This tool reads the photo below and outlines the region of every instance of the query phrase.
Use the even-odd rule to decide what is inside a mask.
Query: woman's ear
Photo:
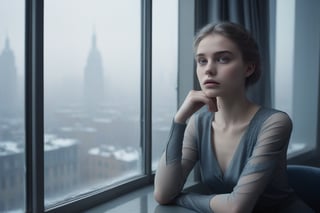
[[[245,74],[247,78],[248,77],[251,76],[254,72],[256,67],[254,63],[248,63]]]

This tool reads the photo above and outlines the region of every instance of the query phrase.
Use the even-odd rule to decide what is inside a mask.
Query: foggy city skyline
[[[60,96],[62,91],[57,91],[58,88],[64,87],[68,87],[68,91],[78,97],[84,76],[82,71],[87,59],[87,55],[91,47],[91,38],[94,33],[97,37],[97,45],[102,57],[106,93],[111,90],[113,91],[109,96],[116,96],[117,91],[120,95],[140,92],[135,89],[140,87],[140,0],[130,0],[110,2],[98,1],[89,1],[85,0],[79,1],[45,1],[44,26],[44,71],[45,97],[56,96]],[[3,17],[0,21],[0,44],[0,50],[4,45],[4,41],[6,36],[10,37],[12,49],[15,53],[18,76],[23,79],[24,73],[24,1],[20,0],[12,0],[5,3],[0,2],[6,7],[0,7],[0,11]],[[177,67],[172,67],[176,62],[177,58],[168,56],[168,50],[162,47],[161,44],[166,43],[164,47],[172,45],[175,49],[177,30],[173,21],[177,18],[169,15],[178,8],[173,3],[171,8],[164,8],[166,4],[155,1],[154,4],[158,11],[169,11],[165,16],[161,16],[161,21],[157,21],[157,28],[152,29],[156,35],[160,30],[162,35],[157,37],[157,46],[156,59],[154,69],[157,69],[161,63],[161,69],[166,70],[162,75],[168,75],[168,70],[172,70],[176,71]],[[176,77],[174,71],[171,75],[173,81]],[[155,16],[154,21],[159,17]],[[159,75],[156,71],[154,75]],[[72,87],[68,86],[72,82]]]
[[[44,1],[44,112],[45,171],[45,201],[47,205],[60,201],[75,193],[80,194],[94,188],[104,186],[141,173],[142,162],[140,137],[141,55],[140,1],[103,2],[99,1],[66,1]],[[172,115],[176,108],[177,48],[177,17],[172,16],[177,13],[177,1],[171,9],[165,8],[164,1],[155,1],[154,22],[157,27],[153,28],[153,93],[154,97],[153,122],[154,143],[152,164],[156,162],[161,152],[161,148],[168,131]],[[24,115],[20,114],[17,121],[11,119],[1,121],[0,156],[5,166],[0,168],[3,172],[9,170],[18,177],[9,183],[12,178],[3,173],[0,178],[5,196],[0,195],[0,211],[15,208],[23,208],[23,198],[14,195],[18,194],[24,196],[21,192],[24,188],[24,148],[25,144]],[[0,53],[6,47],[5,40],[9,40],[10,48],[14,59],[10,66],[14,65],[18,87],[21,112],[24,110],[24,42],[25,32],[24,1],[13,0],[8,3],[0,0],[0,11],[4,19],[0,19]],[[11,186],[12,196],[7,195]],[[6,136],[11,142],[4,141]],[[166,17],[160,14],[166,11]],[[16,185],[13,189],[10,183]],[[5,66],[2,70],[9,70]],[[86,109],[85,104],[91,106]],[[11,168],[11,164],[17,165]]]

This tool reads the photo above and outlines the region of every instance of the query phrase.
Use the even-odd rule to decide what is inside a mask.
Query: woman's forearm
[[[156,200],[161,204],[165,204],[170,202],[178,195],[181,190],[182,186],[184,182],[182,164],[182,148],[184,132],[187,124],[181,124],[173,122],[170,132],[168,141],[165,152],[163,154],[159,162],[155,177],[155,186],[154,195]]]

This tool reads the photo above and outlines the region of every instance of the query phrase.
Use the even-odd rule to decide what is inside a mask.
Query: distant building
[[[78,145],[77,141],[73,139],[61,138],[54,135],[50,135],[46,134],[44,147],[45,153],[44,175],[45,185],[45,192],[48,203],[51,200],[55,201],[57,196],[59,200],[62,195],[68,193],[73,190],[78,183],[79,170],[78,169]]]
[[[97,47],[96,35],[94,33],[92,36],[92,44],[90,52],[88,56],[86,65],[84,71],[84,100],[86,108],[91,112],[96,112],[99,108],[103,101],[104,97],[104,73],[102,60],[100,52]]]
[[[8,36],[5,41],[5,45],[3,49],[0,54],[0,102],[1,100],[0,109],[0,118],[7,117],[11,117],[17,114],[18,105],[17,80],[17,72],[15,62],[15,57],[13,52],[10,46],[10,42]]]
[[[49,203],[54,202],[62,197],[60,196],[68,193],[77,187],[79,174],[78,167],[78,145],[77,141],[73,139],[59,138],[54,135],[45,135],[44,153],[45,161],[44,175],[46,202]],[[24,209],[25,191],[25,160],[24,143],[8,141],[0,141],[0,212],[13,211],[19,209]]]
[[[108,182],[108,184],[112,184],[114,182],[124,179],[128,176],[132,176],[132,174],[138,174],[141,170],[140,171],[141,166],[139,165],[140,161],[140,155],[139,151],[131,147],[121,148],[117,148],[113,145],[101,145],[98,147],[94,147],[88,151],[89,157],[89,171],[88,171],[91,176],[90,180],[96,180],[98,183],[102,181]]]
[[[18,209],[23,209],[24,204],[23,202],[24,198],[25,178],[25,169],[23,149],[22,144],[10,141],[0,141],[0,202],[0,212],[5,212]]]

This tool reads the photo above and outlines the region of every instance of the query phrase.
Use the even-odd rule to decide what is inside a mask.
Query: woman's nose
[[[210,75],[215,75],[216,73],[216,68],[213,62],[208,62],[205,69],[205,74]]]

